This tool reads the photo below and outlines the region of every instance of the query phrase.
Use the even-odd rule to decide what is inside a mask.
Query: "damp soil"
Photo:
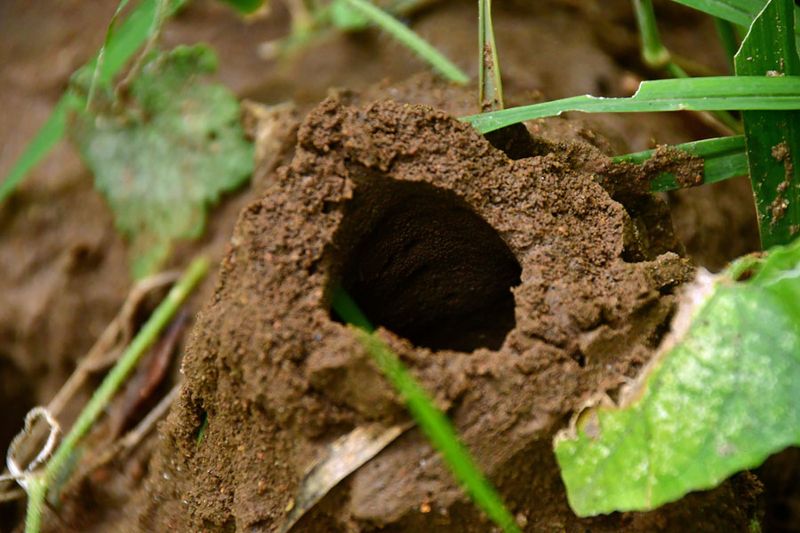
[[[757,230],[747,182],[733,181],[657,197],[642,194],[641,173],[608,174],[606,156],[717,134],[693,114],[569,117],[528,123],[535,142],[488,141],[452,118],[476,112],[474,92],[438,82],[408,53],[380,32],[329,36],[282,62],[262,60],[257,45],[285,33],[288,16],[277,2],[271,18],[242,23],[221,2],[197,1],[165,29],[165,45],[208,40],[223,58],[219,79],[243,97],[275,107],[251,106],[246,113],[260,160],[249,188],[227,197],[213,213],[204,239],[179,244],[172,266],[179,267],[200,252],[221,263],[188,304],[195,321],[163,389],[184,375],[185,385],[166,422],[128,457],[80,474],[63,492],[61,508],[46,521],[52,531],[273,531],[285,524],[303,476],[332,442],[360,427],[405,427],[384,450],[337,485],[294,526],[294,531],[488,531],[492,526],[470,505],[420,431],[409,427],[405,409],[349,329],[331,309],[332,291],[344,287],[449,416],[526,531],[678,531],[691,522],[701,531],[742,530],[763,510],[771,531],[789,531],[798,520],[797,487],[785,476],[799,463],[791,450],[766,465],[759,480],[747,473],[651,513],[624,513],[580,521],[569,509],[551,449],[552,436],[577,411],[603,394],[612,397],[648,360],[668,326],[678,287],[692,276],[695,263],[713,269],[757,247]],[[92,188],[90,176],[69,146],[61,146],[0,210],[0,398],[7,407],[0,428],[0,443],[6,446],[28,407],[48,401],[119,309],[130,288],[125,243],[114,231],[111,212]],[[508,106],[585,93],[622,96],[647,72],[638,61],[638,46],[629,2],[548,1],[499,3],[494,14]],[[12,0],[0,6],[0,82],[0,174],[5,172],[50,111],[71,73],[101,42],[116,0],[43,6]],[[475,77],[473,3],[441,0],[413,16],[414,28]],[[671,49],[723,71],[724,56],[697,37],[714,34],[709,22],[669,3],[658,5]],[[20,527],[20,505],[0,504],[0,531]],[[109,432],[107,420],[89,437],[87,449],[102,449]],[[29,39],[31,26],[39,29],[37,43]]]
[[[748,477],[656,512],[580,520],[569,510],[551,450],[552,437],[571,415],[601,394],[612,395],[643,366],[663,334],[675,303],[674,289],[693,275],[689,262],[667,248],[653,253],[638,240],[630,214],[584,168],[588,161],[606,159],[589,145],[574,145],[568,158],[559,152],[513,161],[464,124],[431,107],[382,101],[360,106],[350,94],[337,94],[316,107],[300,126],[293,161],[276,173],[264,196],[241,213],[212,298],[200,314],[184,359],[185,388],[161,431],[161,440],[130,526],[142,530],[181,529],[278,531],[287,520],[304,475],[332,441],[368,424],[397,425],[407,421],[402,405],[378,371],[355,334],[330,311],[331,294],[340,286],[348,290],[418,379],[448,413],[479,464],[496,485],[525,529],[653,530],[676,527],[676,516],[717,529],[743,527],[756,511],[755,483]],[[297,523],[294,530],[484,531],[490,527],[472,507],[420,432],[413,427],[337,485]],[[199,444],[197,434],[204,419],[208,423]],[[638,260],[625,260],[631,249],[641,255]],[[713,517],[705,513],[709,505],[719,510]],[[680,247],[665,238],[660,245]]]

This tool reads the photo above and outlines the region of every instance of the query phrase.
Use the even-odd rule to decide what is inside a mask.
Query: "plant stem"
[[[642,46],[642,59],[647,66],[655,70],[662,70],[675,78],[689,78],[687,72],[674,61],[669,51],[664,45],[659,33],[655,14],[651,0],[633,0],[633,4],[636,15]],[[736,132],[741,131],[741,126],[738,120],[725,110],[711,113],[726,126]]]
[[[642,47],[641,51],[642,59],[648,67],[658,70],[666,68],[671,62],[671,55],[667,48],[663,45],[658,29],[654,11],[651,0],[633,0],[633,6],[635,11]]]
[[[346,0],[350,6],[356,10],[389,33],[404,45],[416,53],[447,79],[455,83],[463,85],[469,81],[469,77],[458,67],[427,42],[403,24],[390,15],[366,0]]]
[[[28,497],[28,501],[26,513],[25,533],[38,533],[41,527],[41,520],[47,488],[47,483],[45,477],[36,476],[29,479],[27,491]]]
[[[491,12],[491,0],[479,0],[479,105],[481,112],[501,110],[504,106],[501,74],[494,34]]]
[[[32,477],[29,481],[26,533],[38,533],[41,523],[41,512],[48,488],[51,482],[61,475],[64,468],[69,462],[80,439],[86,434],[147,349],[152,345],[194,288],[208,271],[209,263],[206,258],[198,258],[193,261],[184,274],[156,309],[95,392],[41,474]]]
[[[107,28],[104,42],[99,51],[94,66],[94,70],[86,99],[86,104],[85,106],[87,110],[91,107],[98,82],[99,77],[105,58],[105,54],[117,21],[123,10],[127,5],[129,0],[121,0],[116,9],[111,19]]]
[[[355,302],[342,288],[337,288],[333,296],[332,306],[337,314],[347,323],[357,328],[358,338],[374,359],[380,369],[404,399],[408,410],[429,440],[442,456],[446,464],[474,501],[492,520],[506,532],[519,532],[516,522],[491,484],[483,475],[466,447],[462,443],[447,416],[437,408],[428,394],[417,382],[399,359],[386,344],[373,334],[374,328]]]

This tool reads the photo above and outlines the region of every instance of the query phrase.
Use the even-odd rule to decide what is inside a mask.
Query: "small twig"
[[[106,376],[41,474],[31,476],[28,480],[28,507],[26,521],[26,533],[38,533],[41,525],[42,508],[48,488],[54,479],[62,475],[80,439],[87,433],[143,354],[157,339],[162,329],[166,326],[192,290],[205,275],[209,267],[208,259],[200,258],[193,261],[182,277],[156,309],[131,343],[117,363]]]
[[[107,327],[61,388],[47,406],[46,410],[53,418],[57,418],[91,374],[112,365],[119,357],[124,347],[133,335],[131,328],[133,315],[143,299],[153,291],[175,282],[180,276],[180,272],[170,271],[151,276],[138,282],[130,291],[120,311]],[[44,434],[42,426],[34,425],[29,431],[23,432],[26,438],[15,446],[14,456],[26,457],[31,454],[30,448],[40,442]],[[25,492],[16,488],[0,492],[0,502],[21,498]],[[13,478],[7,469],[0,477],[0,483]]]
[[[179,394],[182,384],[178,383],[171,389],[147,415],[130,431],[119,441],[119,448],[124,451],[133,449],[154,427],[156,422],[162,418],[175,400]]]
[[[87,354],[81,361],[75,370],[48,405],[48,410],[56,417],[60,414],[64,407],[85,382],[88,375],[114,363],[122,351],[114,348],[120,343],[126,343],[132,335],[130,328],[130,319],[144,297],[153,291],[174,283],[179,277],[179,272],[171,271],[154,275],[144,279],[137,283],[130,292],[118,314],[106,328]]]
[[[136,371],[129,379],[124,391],[120,392],[119,397],[114,406],[109,408],[108,416],[110,421],[110,439],[116,439],[127,426],[131,419],[147,404],[151,402],[151,397],[155,393],[165,377],[179,342],[189,322],[189,314],[184,307],[162,334],[157,342],[140,361],[139,366]]]

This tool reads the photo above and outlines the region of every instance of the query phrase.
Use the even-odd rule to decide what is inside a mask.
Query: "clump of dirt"
[[[649,191],[651,182],[664,172],[673,174],[678,185],[682,187],[690,187],[700,185],[703,179],[704,165],[702,158],[695,157],[688,153],[674,147],[666,145],[660,145],[653,152],[652,156],[641,164],[623,163],[617,163],[609,166],[608,173],[612,175],[627,175],[632,187],[639,189],[640,193],[645,193]]]
[[[588,159],[603,157],[585,145],[573,145],[568,156],[555,152],[513,162],[465,124],[429,107],[383,101],[358,109],[345,94],[328,97],[300,126],[294,159],[269,180],[265,195],[242,212],[221,269],[215,294],[196,321],[183,366],[187,383],[161,431],[161,441],[127,527],[148,530],[277,531],[285,523],[306,470],[333,440],[364,424],[390,426],[408,422],[404,408],[350,328],[330,312],[331,293],[341,285],[352,293],[373,321],[384,326],[378,331],[448,414],[484,472],[496,484],[524,529],[655,530],[688,523],[709,525],[709,529],[744,528],[753,512],[752,482],[745,479],[646,514],[630,513],[580,520],[569,509],[551,449],[551,438],[570,416],[600,394],[612,395],[645,364],[664,332],[674,304],[673,288],[691,277],[690,264],[676,254],[641,244],[630,215],[584,168]],[[340,483],[294,527],[299,531],[355,531],[379,528],[390,531],[486,531],[490,526],[468,501],[419,430],[412,428]]]

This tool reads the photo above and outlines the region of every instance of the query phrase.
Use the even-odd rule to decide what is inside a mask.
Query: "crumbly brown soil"
[[[743,524],[750,510],[752,482],[746,477],[652,513],[616,515],[599,521],[577,521],[567,509],[547,437],[576,405],[596,391],[613,391],[623,376],[633,374],[662,333],[673,287],[658,276],[686,277],[685,265],[676,258],[653,260],[667,250],[678,250],[663,202],[623,197],[627,213],[585,177],[598,155],[574,144],[587,143],[606,153],[622,153],[714,134],[691,114],[581,117],[540,121],[527,125],[538,137],[563,149],[562,154],[513,163],[438,114],[426,116],[401,128],[395,112],[389,126],[416,133],[435,123],[464,141],[458,153],[489,158],[472,169],[485,177],[469,185],[430,162],[421,170],[415,153],[389,161],[386,154],[404,154],[399,143],[387,139],[371,157],[362,147],[333,146],[330,155],[318,154],[307,133],[287,177],[297,177],[298,162],[329,164],[349,156],[371,171],[385,163],[404,182],[428,182],[442,190],[434,195],[458,195],[506,241],[522,269],[514,307],[532,312],[515,320],[499,351],[427,353],[384,333],[463,429],[472,428],[466,439],[517,512],[545,505],[552,513],[519,515],[532,531],[547,520],[558,529],[679,529],[685,523]],[[317,236],[275,234],[286,242],[323,246],[288,259],[305,266],[310,252],[322,258],[309,275],[300,267],[278,299],[300,294],[293,324],[273,320],[263,333],[248,330],[275,315],[264,311],[273,295],[268,280],[246,273],[240,257],[249,253],[263,269],[274,228],[292,229],[310,208],[285,213],[265,199],[244,211],[223,278],[193,340],[193,383],[176,412],[191,417],[177,425],[173,412],[165,445],[156,436],[144,442],[131,460],[94,474],[50,521],[52,528],[107,531],[183,524],[206,513],[209,525],[251,522],[264,527],[283,513],[275,494],[288,498],[306,461],[327,441],[368,419],[384,423],[403,417],[402,407],[327,308],[330,275],[346,277],[345,257],[329,247],[356,237],[343,230],[332,240],[343,210],[362,217],[352,205],[371,195],[390,203],[390,188],[369,191],[355,169],[329,170],[302,179],[349,185],[360,193],[346,207],[333,203],[315,215]],[[118,309],[130,287],[124,242],[113,232],[112,217],[73,151],[62,145],[0,210],[0,398],[6,410],[0,425],[0,443],[7,443],[28,407],[49,400]],[[265,62],[256,55],[257,43],[280,36],[288,24],[280,2],[273,18],[243,24],[218,0],[197,0],[164,30],[164,43],[211,41],[222,57],[219,78],[239,94],[270,103],[293,99],[303,114],[334,85],[362,90],[365,102],[384,98],[431,105],[455,116],[476,112],[473,95],[412,75],[425,67],[384,34],[331,35],[283,63]],[[494,14],[508,105],[586,93],[625,96],[642,70],[629,1],[496,2]],[[100,44],[117,0],[44,4],[12,0],[0,4],[0,175],[4,175],[51,109],[70,74]],[[333,528],[377,526],[376,514],[394,509],[393,529],[423,530],[434,515],[452,530],[462,521],[482,531],[488,528],[463,499],[422,437],[413,429],[328,496],[300,526],[316,531],[323,520]],[[757,246],[757,232],[747,183],[741,180],[669,195],[676,233],[697,263],[716,268]],[[205,239],[180,245],[173,264],[179,267],[198,252],[222,258],[241,207],[280,189],[288,200],[346,197],[347,190],[299,191],[297,179],[276,184],[274,168],[291,155],[293,129],[289,126],[278,139],[276,155],[260,165],[251,187],[231,197],[212,213]],[[473,3],[440,1],[414,18],[414,28],[475,77]],[[668,2],[657,5],[669,46],[678,53],[724,69],[724,56],[701,39],[713,33],[708,21]],[[501,222],[489,197],[476,192],[488,179],[504,206],[516,195],[541,193],[553,219],[533,209],[518,216],[510,208]],[[192,450],[186,432],[194,431],[203,408],[198,398],[211,404],[231,427],[210,435],[203,450]],[[780,525],[796,523],[792,485],[773,472],[782,493],[768,492],[772,502],[782,502]],[[307,337],[317,323],[342,345],[325,357]],[[202,462],[213,469],[157,483],[148,468],[161,472]],[[544,194],[544,182],[526,192],[519,188],[537,172],[568,192]],[[0,503],[0,531],[18,525],[19,511]],[[501,439],[476,420],[486,418],[511,440],[488,458],[487,451]],[[217,279],[212,274],[190,304],[191,311],[210,298]],[[481,258],[458,234],[443,233],[438,240]],[[410,477],[389,495],[379,478],[408,472]],[[545,223],[594,212],[598,225]],[[598,361],[617,344],[629,348],[604,371]],[[429,159],[465,169],[471,159],[453,162],[443,153]],[[587,191],[586,204],[567,206],[577,191]],[[540,266],[530,267],[533,250],[545,250]],[[605,231],[612,237],[598,242],[580,237]],[[268,464],[264,458],[283,455],[293,464]],[[362,133],[375,120],[364,118],[351,127]],[[224,352],[225,356],[203,368],[201,358]],[[426,266],[438,249],[408,264]],[[197,515],[188,516],[183,499],[197,503]],[[646,290],[640,303],[633,295],[636,283]],[[240,303],[218,301],[222,294],[235,294]],[[228,458],[211,454],[236,447]],[[159,459],[151,464],[151,452],[160,445]],[[163,454],[167,449],[182,450],[172,459]],[[140,485],[147,476],[153,498]],[[205,328],[219,328],[215,342]],[[445,206],[466,217],[452,201]],[[487,336],[501,338],[507,326]]]
[[[184,359],[185,388],[161,431],[161,441],[134,520],[139,529],[276,531],[285,519],[304,473],[329,442],[358,426],[373,422],[389,426],[406,420],[403,407],[352,332],[332,315],[330,302],[333,289],[341,283],[382,328],[380,333],[449,415],[482,468],[496,484],[525,530],[617,530],[625,525],[636,530],[671,529],[684,519],[716,529],[744,530],[754,505],[747,479],[656,512],[579,520],[568,508],[551,449],[551,437],[574,412],[601,393],[612,394],[644,364],[661,337],[674,304],[673,288],[691,276],[689,263],[669,251],[628,263],[625,250],[641,248],[626,210],[587,174],[556,153],[512,162],[468,126],[433,108],[383,101],[358,109],[343,95],[330,97],[311,113],[300,128],[294,160],[276,174],[264,197],[243,211],[222,266],[215,295],[200,314]],[[491,528],[467,500],[418,429],[411,429],[334,489],[295,528],[299,531],[485,531]],[[585,157],[603,157],[584,144]],[[201,442],[197,438],[204,418],[208,422]],[[504,313],[510,301],[514,316]]]

